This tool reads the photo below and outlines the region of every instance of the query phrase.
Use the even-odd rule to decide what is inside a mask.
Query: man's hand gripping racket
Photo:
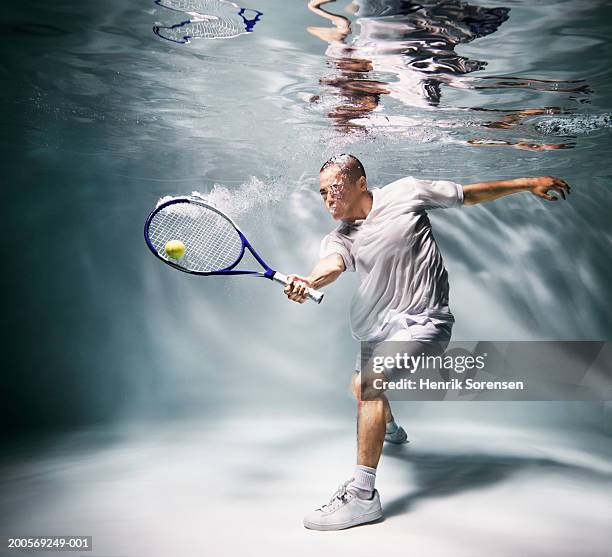
[[[230,218],[218,209],[195,197],[176,197],[162,203],[153,210],[145,222],[144,234],[146,243],[154,255],[170,266],[184,272],[203,276],[218,275],[247,275],[267,278],[291,289],[293,280],[269,267]],[[261,271],[236,268],[244,255],[247,248],[264,270]],[[305,285],[301,286],[310,300],[320,303],[324,294]]]

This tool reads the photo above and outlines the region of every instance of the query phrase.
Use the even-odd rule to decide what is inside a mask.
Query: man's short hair
[[[351,154],[343,153],[332,157],[325,162],[320,169],[320,173],[330,166],[333,165],[337,165],[341,167],[343,172],[350,177],[352,181],[356,182],[362,176],[366,178],[365,170],[358,158]]]

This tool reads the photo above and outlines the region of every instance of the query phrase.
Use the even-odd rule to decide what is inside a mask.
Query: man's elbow
[[[334,259],[334,271],[338,273],[338,275],[345,271],[346,270],[346,266],[344,262],[344,259],[338,254],[337,253]]]
[[[336,257],[332,261],[328,261],[328,265],[326,270],[324,279],[325,285],[329,284],[334,281],[344,272],[346,268],[342,257],[338,255],[336,260]]]

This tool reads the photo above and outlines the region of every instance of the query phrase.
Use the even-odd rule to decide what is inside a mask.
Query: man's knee
[[[361,372],[355,372],[351,381],[351,390],[357,401],[361,401],[363,400],[367,401],[380,399],[384,393],[384,389],[376,385],[374,379],[381,378],[379,374],[366,373],[364,376]]]

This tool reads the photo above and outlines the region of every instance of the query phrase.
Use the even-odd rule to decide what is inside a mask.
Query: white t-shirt
[[[396,181],[383,188],[372,189],[373,205],[367,218],[353,222],[345,221],[322,240],[320,254],[323,258],[335,252],[342,257],[348,271],[358,271],[360,283],[351,305],[350,316],[351,328],[354,338],[364,341],[375,341],[397,336],[398,331],[407,332],[413,340],[429,340],[442,337],[449,337],[454,318],[448,306],[449,287],[446,269],[434,238],[426,211],[435,208],[450,208],[463,203],[463,187],[451,181],[428,181],[408,177]]]

